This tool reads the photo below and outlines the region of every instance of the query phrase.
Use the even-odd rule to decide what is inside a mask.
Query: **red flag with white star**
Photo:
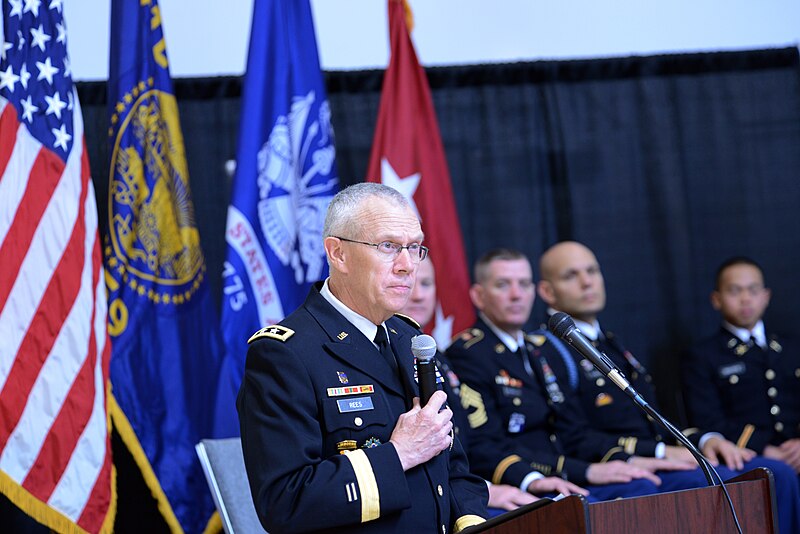
[[[367,175],[367,181],[383,183],[396,189],[406,196],[421,218],[423,231],[437,275],[437,307],[433,324],[425,329],[432,332],[441,350],[449,344],[452,334],[472,325],[475,319],[473,308],[468,294],[469,278],[461,231],[452,191],[450,177],[426,75],[419,63],[409,33],[404,2],[400,0],[388,0],[391,57],[384,79],[378,118]]]

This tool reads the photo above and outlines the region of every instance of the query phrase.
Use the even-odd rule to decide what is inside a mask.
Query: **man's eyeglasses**
[[[342,241],[375,247],[377,251],[383,255],[387,261],[392,261],[397,258],[403,249],[407,250],[411,259],[414,263],[418,263],[427,257],[429,249],[417,243],[413,243],[408,245],[402,245],[389,241],[385,241],[378,243],[373,243],[354,240],[336,236],[332,236]]]

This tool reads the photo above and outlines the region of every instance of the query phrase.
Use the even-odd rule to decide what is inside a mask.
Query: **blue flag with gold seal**
[[[226,420],[225,413],[235,414],[232,397],[242,378],[248,338],[260,328],[278,322],[302,304],[311,285],[327,276],[327,264],[322,242],[323,223],[328,204],[338,188],[331,114],[320,68],[311,10],[308,0],[255,0],[246,75],[244,83],[237,163],[226,227],[227,254],[223,272],[222,329],[228,360],[220,396],[220,420]],[[238,436],[238,428],[229,429]]]
[[[109,215],[105,252],[109,295],[109,331],[112,343],[110,371],[112,386],[111,413],[113,424],[133,456],[164,517],[173,532],[202,532],[215,511],[194,446],[200,439],[217,436],[214,421],[215,394],[223,351],[216,315],[206,279],[206,269],[195,218],[176,99],[173,92],[159,7],[156,0],[116,0],[112,1],[110,67],[108,86],[110,158]]]

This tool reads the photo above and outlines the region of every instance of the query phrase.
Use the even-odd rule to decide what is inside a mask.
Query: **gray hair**
[[[371,198],[380,198],[394,205],[404,207],[411,207],[403,195],[393,188],[377,183],[365,182],[352,185],[342,190],[334,196],[328,207],[323,229],[323,237],[344,236],[352,238],[358,237],[363,228],[358,217],[366,201]]]

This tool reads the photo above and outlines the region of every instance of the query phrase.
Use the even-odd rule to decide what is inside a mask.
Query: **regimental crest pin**
[[[374,437],[370,437],[372,438],[367,439],[363,445],[362,444],[362,448],[373,448],[377,447],[382,444],[381,443],[381,442],[378,438]]]
[[[341,341],[345,339],[348,335],[348,333],[343,331],[344,332],[340,332],[336,337]]]
[[[340,382],[340,383],[344,384],[348,384],[349,380],[345,372],[339,371],[337,371],[337,375]]]

